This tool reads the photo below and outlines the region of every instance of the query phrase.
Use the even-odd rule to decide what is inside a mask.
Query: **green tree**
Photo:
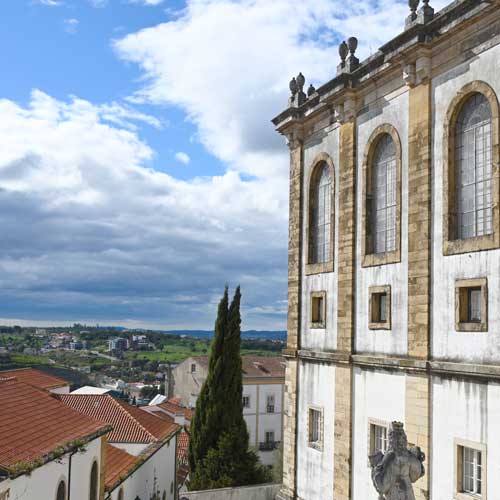
[[[256,453],[248,449],[249,437],[243,416],[242,397],[242,364],[240,352],[241,337],[240,288],[237,288],[230,307],[228,309],[228,291],[227,286],[219,306],[217,320],[215,326],[215,334],[209,361],[209,372],[197,402],[195,415],[192,422],[189,452],[190,474],[190,490],[200,490],[263,483],[271,480],[270,472],[260,464]]]

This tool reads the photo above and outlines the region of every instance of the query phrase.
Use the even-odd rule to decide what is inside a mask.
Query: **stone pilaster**
[[[100,465],[99,474],[99,499],[104,500],[105,490],[105,482],[106,460],[107,433],[101,437],[101,453],[99,467]]]
[[[432,123],[430,87],[429,80],[409,89],[409,150],[408,173],[408,274],[409,278],[408,297],[408,357],[426,359],[429,354],[431,264],[431,127]]]
[[[409,128],[408,199],[408,274],[409,278],[408,295],[408,357],[420,359],[428,359],[430,351],[430,302],[431,280],[431,154],[431,141],[432,119],[430,82],[426,80],[409,90]],[[407,374],[406,381],[405,423],[409,443],[420,446],[428,457],[430,445],[430,377],[426,374]],[[414,486],[416,500],[427,500],[429,496],[429,464],[426,462],[427,472]]]
[[[342,124],[340,128],[340,154],[339,199],[340,211],[338,221],[339,226],[338,261],[338,282],[337,351],[349,354],[353,353],[354,326],[354,288],[355,266],[355,220],[356,134],[356,125],[354,120]],[[338,364],[335,369],[335,410],[334,433],[334,493],[333,497],[337,500],[349,500],[351,496],[352,444],[352,367],[348,365]]]
[[[295,137],[290,137],[290,179],[289,224],[288,277],[288,310],[287,333],[287,347],[285,354],[287,359],[285,381],[283,429],[283,485],[278,498],[285,499],[292,499],[296,497],[296,473],[297,399],[297,388],[298,366],[297,351],[300,346],[299,338],[300,322],[301,287],[302,217],[301,218],[302,204],[303,152],[302,142]]]

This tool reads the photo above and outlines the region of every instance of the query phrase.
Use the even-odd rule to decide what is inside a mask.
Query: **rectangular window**
[[[487,283],[486,279],[473,279],[469,280],[457,280],[455,293],[456,297],[455,313],[456,331],[487,331]]]
[[[266,431],[265,434],[265,442],[269,444],[270,443],[274,443],[275,439],[275,435],[274,431]]]
[[[384,329],[388,330],[391,329],[391,287],[387,285],[385,286],[369,287],[369,329]]]
[[[473,498],[485,498],[486,486],[486,447],[479,443],[472,443],[467,441],[455,440],[456,466],[456,480],[455,498],[459,500],[467,500]]]
[[[194,364],[191,364],[191,373],[195,373],[196,371],[196,364],[192,363]]]
[[[311,312],[310,310],[311,317],[310,321],[311,323],[310,328],[325,328],[326,324],[326,292],[313,292],[311,295]]]
[[[269,413],[274,413],[275,409],[275,400],[274,395],[267,395],[266,404],[266,412]]]
[[[316,448],[321,448],[322,444],[322,411],[318,409],[314,408],[309,408],[308,421],[308,434],[309,446]]]
[[[248,396],[243,396],[243,400],[242,398],[243,404],[243,408],[250,408],[250,397]]]
[[[387,426],[378,424],[373,424],[373,422],[370,426],[370,453],[374,454],[379,451],[383,453],[387,452],[388,440],[388,435]]]

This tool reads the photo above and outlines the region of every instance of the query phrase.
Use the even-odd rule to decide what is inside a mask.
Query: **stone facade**
[[[336,77],[305,97],[291,96],[290,107],[273,120],[279,132],[287,137],[291,150],[289,276],[289,303],[284,443],[284,477],[279,499],[322,500],[378,500],[371,481],[368,455],[374,446],[383,446],[392,420],[404,423],[409,446],[418,446],[426,454],[426,474],[413,485],[416,500],[485,499],[500,488],[500,454],[491,441],[500,436],[494,424],[500,405],[495,398],[500,390],[500,246],[499,187],[500,1],[459,0],[435,14],[426,2],[408,18],[405,31],[379,49],[369,60],[358,62],[354,55],[357,43],[352,39],[340,49],[342,60]],[[491,106],[491,136],[484,140],[491,152],[492,233],[459,241],[453,235],[455,196],[455,124],[461,105],[474,93],[484,94]],[[395,213],[396,250],[382,254],[370,254],[371,165],[373,146],[384,132],[393,138],[396,152]],[[332,180],[332,253],[329,263],[309,263],[308,249],[312,171],[319,158],[329,162]],[[462,323],[458,302],[463,292],[456,288],[482,291],[479,324]],[[370,292],[388,293],[388,322],[372,322]],[[308,408],[322,408],[322,447],[313,447],[307,442],[311,425],[308,412]],[[319,293],[325,293],[326,312],[323,324],[310,323],[310,299]],[[465,477],[464,460],[475,460],[476,477]],[[346,48],[353,49],[348,62]]]

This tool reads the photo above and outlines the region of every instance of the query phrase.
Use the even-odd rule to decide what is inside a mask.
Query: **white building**
[[[282,441],[283,415],[284,360],[280,357],[272,357],[242,356],[243,380],[243,412],[249,434],[250,446],[258,450],[261,461],[266,465],[273,465],[277,455],[275,451]],[[187,358],[173,370],[174,384],[174,394],[181,399],[182,403],[189,407],[194,407],[202,386],[208,374],[208,356],[200,356]]]
[[[70,496],[72,500],[101,500],[104,489],[104,461],[105,435],[110,430],[109,426],[85,416],[67,407],[47,392],[12,378],[0,380],[0,500],[66,500]]]
[[[107,438],[109,445],[124,452],[111,450],[106,479],[106,498],[114,500],[135,500],[137,496],[142,499],[157,498],[164,500],[174,500],[176,488],[176,459],[177,437],[181,429],[167,414],[160,418],[106,394],[99,395],[87,394],[68,394],[57,396],[61,401],[76,411],[110,425],[112,429]],[[124,496],[120,499],[120,492]]]
[[[500,456],[498,449],[500,402],[500,197],[499,193],[500,1],[457,0],[436,14],[426,1],[414,16],[410,14],[405,30],[360,63],[355,56],[357,41],[353,38],[341,44],[337,76],[317,89],[311,86],[306,97],[302,74],[291,82],[290,106],[272,121],[287,139],[290,149],[290,222],[288,327],[283,484],[281,499],[324,500],[377,500],[367,460],[369,454],[387,447],[387,428],[393,420],[403,422],[410,443],[420,446],[427,455],[426,475],[414,485],[416,500],[500,499]]]

